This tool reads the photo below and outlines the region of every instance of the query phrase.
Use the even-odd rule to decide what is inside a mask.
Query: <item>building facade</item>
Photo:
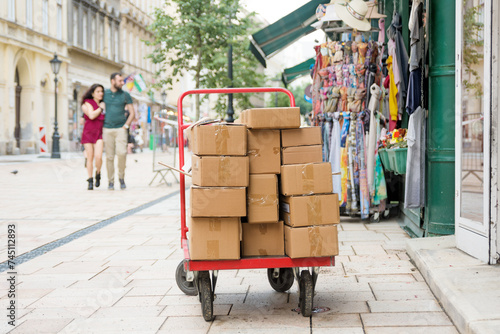
[[[66,14],[64,16],[65,0],[7,0],[0,2],[0,53],[2,61],[0,75],[0,109],[0,154],[32,153],[39,152],[38,142],[40,127],[45,127],[49,148],[51,143],[49,138],[52,134],[55,114],[55,86],[54,77],[49,62],[56,52],[59,59],[63,61],[58,77],[58,121],[60,126],[61,146],[63,150],[68,150],[68,132],[64,128],[63,124],[68,124],[68,115],[63,111],[68,109],[67,95],[68,69],[69,61],[66,35],[67,25]]]
[[[133,84],[128,86],[141,122],[147,122],[149,113],[161,107],[161,92],[150,91],[150,84],[154,82],[154,73],[157,69],[147,57],[151,50],[143,41],[153,38],[147,27],[152,23],[153,9],[162,4],[159,0],[6,0],[0,2],[0,50],[2,71],[0,71],[0,98],[7,103],[0,104],[0,155],[9,154],[40,153],[40,127],[44,127],[50,152],[51,138],[54,130],[55,98],[54,76],[49,63],[55,52],[63,63],[58,75],[57,104],[61,151],[80,150],[81,124],[81,97],[92,84],[100,83],[107,89],[110,85],[110,73],[121,72],[130,79],[140,74],[146,86],[139,89]]]

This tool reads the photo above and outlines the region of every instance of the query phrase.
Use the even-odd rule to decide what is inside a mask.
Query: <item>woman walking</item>
[[[104,87],[99,84],[93,84],[85,94],[82,99],[82,109],[84,113],[85,122],[82,135],[82,143],[86,151],[88,179],[88,190],[93,190],[94,183],[93,176],[93,172],[94,158],[95,160],[96,173],[95,176],[95,186],[100,187],[103,146],[103,129],[105,104],[102,102],[104,93]]]

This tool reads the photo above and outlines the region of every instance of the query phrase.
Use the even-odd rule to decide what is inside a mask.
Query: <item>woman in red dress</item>
[[[100,185],[103,147],[103,129],[105,104],[102,102],[104,93],[104,87],[99,84],[93,84],[85,94],[82,99],[82,108],[84,115],[85,122],[82,134],[82,143],[86,151],[88,179],[88,190],[93,190],[93,171],[94,157],[95,159],[96,174],[95,177],[95,186],[99,187]]]

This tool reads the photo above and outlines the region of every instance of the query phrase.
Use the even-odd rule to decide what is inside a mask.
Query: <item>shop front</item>
[[[457,247],[469,254],[485,262],[496,264],[499,258],[498,231],[497,225],[498,217],[498,171],[498,117],[499,69],[497,61],[499,54],[499,23],[492,20],[500,7],[497,1],[485,0],[475,0],[473,1],[457,1],[456,6],[457,25],[456,30],[456,53],[455,144],[456,148],[455,161],[455,231]]]

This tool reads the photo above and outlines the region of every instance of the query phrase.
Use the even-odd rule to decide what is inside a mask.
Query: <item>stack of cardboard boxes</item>
[[[285,221],[285,241],[286,255],[293,258],[329,256],[338,254],[337,224],[339,223],[339,208],[338,195],[332,193],[332,175],[330,163],[322,163],[322,146],[321,129],[317,127],[311,127],[281,131],[282,160],[281,173],[280,217]]]
[[[262,256],[288,256],[293,258],[333,256],[338,254],[337,225],[339,221],[338,195],[332,193],[331,163],[322,163],[322,143],[320,127],[300,128],[300,108],[265,108],[245,110],[241,115],[241,125],[216,123],[195,126],[190,130],[191,146],[194,155],[192,161],[191,216],[189,226],[189,238],[190,258],[195,260],[237,259],[241,257]]]
[[[240,259],[241,217],[246,217],[246,188],[249,182],[249,164],[247,154],[247,131],[244,125],[212,123],[197,125],[190,129],[191,148],[193,153],[192,162],[192,179],[189,230],[189,239],[190,259],[195,260]]]
[[[242,225],[242,256],[284,256],[284,224],[279,219],[278,184],[278,174],[280,174],[281,160],[280,129],[300,127],[300,112],[298,108],[274,108],[272,109],[253,109],[245,110],[242,114],[242,121],[248,128],[248,153],[250,168],[250,178],[247,196],[247,219]]]

